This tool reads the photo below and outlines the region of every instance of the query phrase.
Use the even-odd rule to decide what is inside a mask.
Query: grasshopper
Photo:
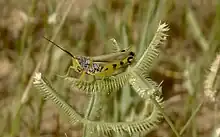
[[[85,75],[86,74],[96,76],[103,78],[113,75],[113,73],[121,68],[125,67],[132,63],[134,59],[135,55],[135,53],[131,51],[127,53],[129,53],[126,57],[121,60],[111,61],[113,62],[101,64],[100,63],[96,63],[97,61],[106,62],[94,57],[79,56],[75,56],[65,49],[58,45],[52,41],[45,37],[44,38],[60,49],[69,55],[72,59],[72,64],[68,69],[66,75],[60,77],[67,77],[69,74],[70,69],[74,69],[77,72],[81,74],[80,79],[82,79]],[[120,54],[126,53],[127,50],[122,50],[116,53],[111,53],[107,55],[100,55],[104,57],[109,56],[111,55],[116,57],[122,55]]]

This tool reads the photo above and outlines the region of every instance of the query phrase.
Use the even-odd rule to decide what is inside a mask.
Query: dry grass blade
[[[41,65],[44,58],[44,55],[41,60],[37,63],[36,67],[32,74],[28,83],[26,87],[22,97],[21,102],[24,104],[28,99],[29,92],[34,78],[35,73],[39,70]],[[53,36],[52,39],[53,40],[55,39],[58,33],[63,25],[66,18],[68,14],[69,13],[72,6],[74,2],[74,0],[73,0],[67,9],[61,21],[61,22],[58,27],[57,27]],[[49,51],[51,43],[48,43],[48,44],[45,51],[47,52],[45,52],[47,55],[48,50]]]
[[[116,40],[114,38],[110,38],[112,39],[108,40],[107,47],[104,48],[106,48],[105,53],[110,53],[119,52],[121,49],[118,44]]]

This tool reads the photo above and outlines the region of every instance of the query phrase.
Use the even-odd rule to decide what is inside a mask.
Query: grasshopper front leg
[[[74,69],[74,67],[72,66],[70,66],[67,71],[66,75],[60,75],[56,74],[58,77],[65,78],[69,75],[70,69]]]
[[[82,73],[79,79],[80,81],[83,80],[84,77],[86,73],[85,71],[82,71]]]
[[[69,73],[70,73],[70,69],[74,69],[74,70],[76,69],[72,66],[71,65],[68,69],[67,73],[65,73],[67,74],[62,76],[57,74],[57,76],[62,77],[60,78],[64,78],[68,77]],[[86,73],[85,71],[82,71],[82,73],[79,79],[82,80],[84,77]]]

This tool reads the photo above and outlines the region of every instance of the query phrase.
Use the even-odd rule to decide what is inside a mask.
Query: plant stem
[[[162,107],[161,109],[161,107],[156,100],[152,97],[149,98],[152,100],[152,101],[160,111],[163,115],[165,119],[173,131],[175,133],[176,137],[181,137],[177,130],[174,126],[171,120],[170,119],[165,113],[163,109]]]
[[[197,109],[196,109],[188,120],[187,122],[181,130],[180,133],[180,135],[182,135],[188,126],[191,122],[192,120],[196,115],[200,109],[203,103],[202,101],[197,107]]]
[[[90,116],[91,115],[95,100],[96,96],[97,95],[92,95],[89,102],[87,110],[85,115],[85,119],[88,119]],[[88,136],[87,131],[87,127],[88,126],[84,125],[83,130],[83,137],[87,137]]]

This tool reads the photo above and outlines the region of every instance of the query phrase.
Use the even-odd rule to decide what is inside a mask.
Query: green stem
[[[181,130],[180,133],[180,135],[182,135],[188,126],[191,122],[192,120],[196,115],[200,109],[203,103],[202,101],[197,107],[196,109],[188,120],[187,122]]]
[[[85,119],[89,119],[90,115],[91,115],[95,100],[96,96],[97,95],[92,95],[89,102],[87,110],[85,115]],[[88,126],[84,125],[83,130],[83,136],[86,137],[87,137],[88,133],[87,135],[87,127]]]
[[[44,102],[45,102],[42,97],[40,100],[39,110],[37,116],[37,117],[36,121],[37,119],[36,124],[36,131],[41,131],[40,130],[41,120],[42,119],[43,111]],[[41,132],[37,132],[39,133]]]

